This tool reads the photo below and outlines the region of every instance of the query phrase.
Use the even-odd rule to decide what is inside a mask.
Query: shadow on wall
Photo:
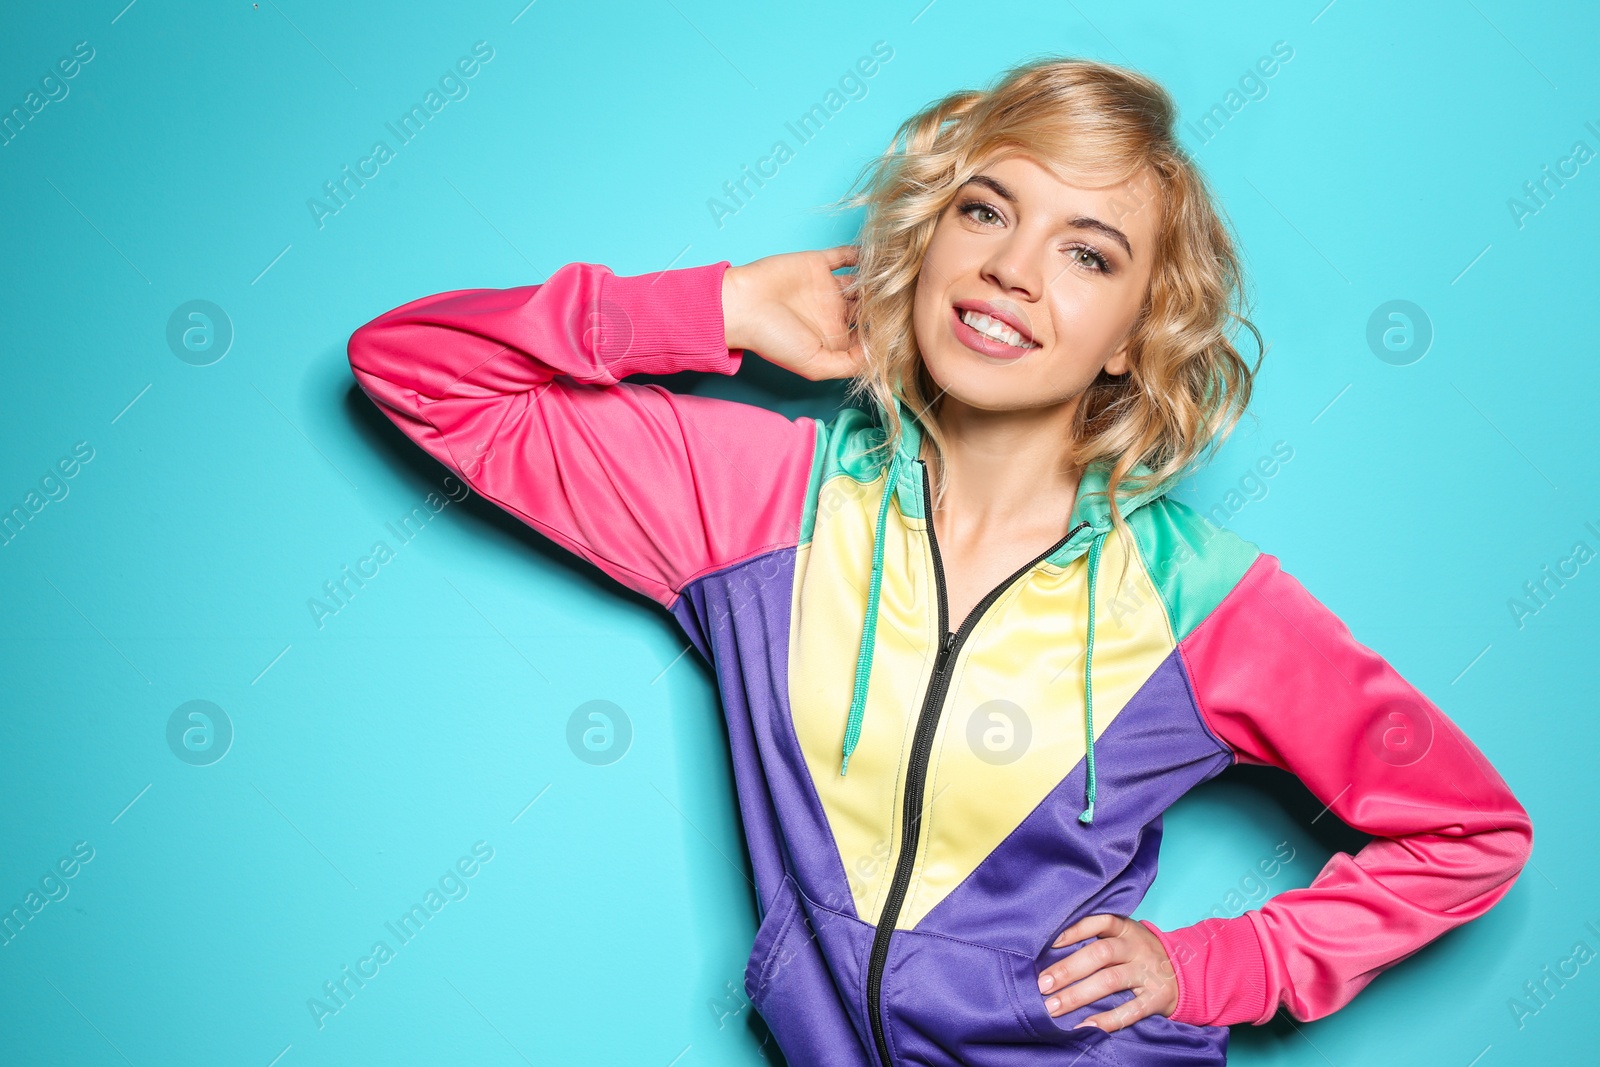
[[[361,428],[373,451],[405,481],[411,485],[410,495],[418,499],[438,489],[442,476],[450,472],[448,468],[405,436],[356,384],[351,383],[345,393],[344,400],[351,423]],[[592,583],[597,590],[627,599],[648,610],[660,611],[659,606],[645,596],[614,581],[597,567],[557,545],[497,505],[472,492],[452,509],[471,516],[471,523],[489,526],[509,541],[517,542],[550,566],[562,569]]]

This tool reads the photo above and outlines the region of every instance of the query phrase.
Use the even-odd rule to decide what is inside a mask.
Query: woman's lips
[[[969,326],[961,320],[962,310],[952,306],[950,313],[953,331],[957,339],[967,347],[981,354],[994,358],[1012,360],[1019,358],[1034,350],[1038,347],[1020,348],[990,337]]]

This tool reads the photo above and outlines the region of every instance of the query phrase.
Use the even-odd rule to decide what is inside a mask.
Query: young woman
[[[355,332],[348,353],[359,384],[403,430],[484,496],[672,613],[719,679],[762,918],[746,973],[746,990],[792,1065],[1224,1064],[1229,1023],[1318,1019],[1345,1004],[1381,971],[1489,908],[1507,893],[1532,848],[1529,816],[1470,739],[1265,553],[1165,494],[1232,426],[1248,401],[1254,372],[1228,340],[1242,318],[1237,254],[1201,177],[1174,139],[1172,102],[1150,79],[1095,62],[1055,59],[1019,67],[986,92],[956,92],[908,120],[870,174],[859,246],[621,277],[599,264],[569,263],[540,285],[446,292],[397,307]],[[1339,818],[1376,839],[1255,910],[1168,931],[1130,918],[1155,876],[1163,810],[1195,785],[1242,761],[1290,770]],[[853,405],[824,422],[623,381],[635,373],[737,372],[746,350],[811,380],[851,378]]]

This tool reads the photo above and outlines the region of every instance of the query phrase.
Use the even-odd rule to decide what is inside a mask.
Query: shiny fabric
[[[1289,890],[1236,918],[1210,920],[1162,939],[1181,972],[1200,976],[1181,988],[1176,1020],[1265,1023],[1282,1003],[1296,1019],[1317,1019],[1344,1005],[1381,972],[1439,935],[1488,910],[1508,892],[1532,847],[1532,824],[1504,781],[1459,728],[1281,568],[1275,557],[1262,555],[1218,608],[1180,646],[1207,725],[1246,762],[1292,770],[1339,819],[1377,837],[1354,855],[1336,853],[1307,888]],[[1264,953],[1259,977],[1250,940]]]
[[[1265,1023],[1280,1006],[1302,1021],[1336,1011],[1382,970],[1501,899],[1532,846],[1528,815],[1465,734],[1258,549],[1154,488],[1121,501],[1131,537],[1109,523],[1104,469],[1084,471],[1069,527],[1083,529],[1001,592],[969,630],[938,708],[921,809],[902,811],[914,729],[941,633],[918,450],[922,429],[908,411],[893,479],[878,413],[846,407],[824,422],[622,381],[629,373],[736,372],[741,355],[726,349],[719,295],[726,263],[624,278],[597,264],[567,264],[539,286],[447,292],[396,307],[355,332],[348,353],[358,383],[400,429],[487,498],[670,612],[718,678],[761,918],[744,981],[792,1067],[880,1067],[869,1014],[881,1010],[892,1063],[954,1067],[1094,1063],[1127,1067],[1225,1063],[1229,1023]],[[1335,855],[1310,888],[1287,891],[1242,916],[1157,932],[1177,971],[1178,1006],[1110,1034],[1071,1025],[1133,996],[1126,990],[1052,1019],[1035,984],[1039,971],[1081,946],[1050,947],[1058,933],[1084,915],[1135,911],[1156,875],[1163,812],[1189,789],[1239,761],[1273,764],[1301,777],[1341,820],[1378,838],[1354,856]],[[866,999],[871,948],[909,819],[920,829],[903,906],[890,933],[879,1003]],[[1099,540],[1090,711],[1086,698],[1090,546]],[[870,601],[877,607],[870,668],[858,671]],[[1095,748],[1094,820],[1079,820],[1090,791],[1087,738]],[[838,772],[849,722],[859,723],[847,777]]]

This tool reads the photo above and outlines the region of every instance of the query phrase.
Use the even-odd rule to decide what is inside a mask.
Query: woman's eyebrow
[[[1116,228],[1093,217],[1080,215],[1069,220],[1068,225],[1073,228],[1093,230],[1120,244],[1128,254],[1130,260],[1135,257],[1129,241],[1125,234]],[[986,187],[1000,197],[1013,205],[1017,204],[1017,197],[1003,183],[988,175],[980,174],[969,178],[965,184],[974,184]]]
[[[1123,232],[1108,224],[1089,216],[1078,216],[1069,221],[1070,226],[1080,229],[1087,229],[1099,232],[1120,244],[1128,254],[1131,261],[1135,256],[1128,239]]]
[[[996,179],[984,174],[979,174],[968,179],[966,184],[975,184],[987,187],[1003,199],[1014,205],[1017,201],[1017,197],[1003,184]]]

